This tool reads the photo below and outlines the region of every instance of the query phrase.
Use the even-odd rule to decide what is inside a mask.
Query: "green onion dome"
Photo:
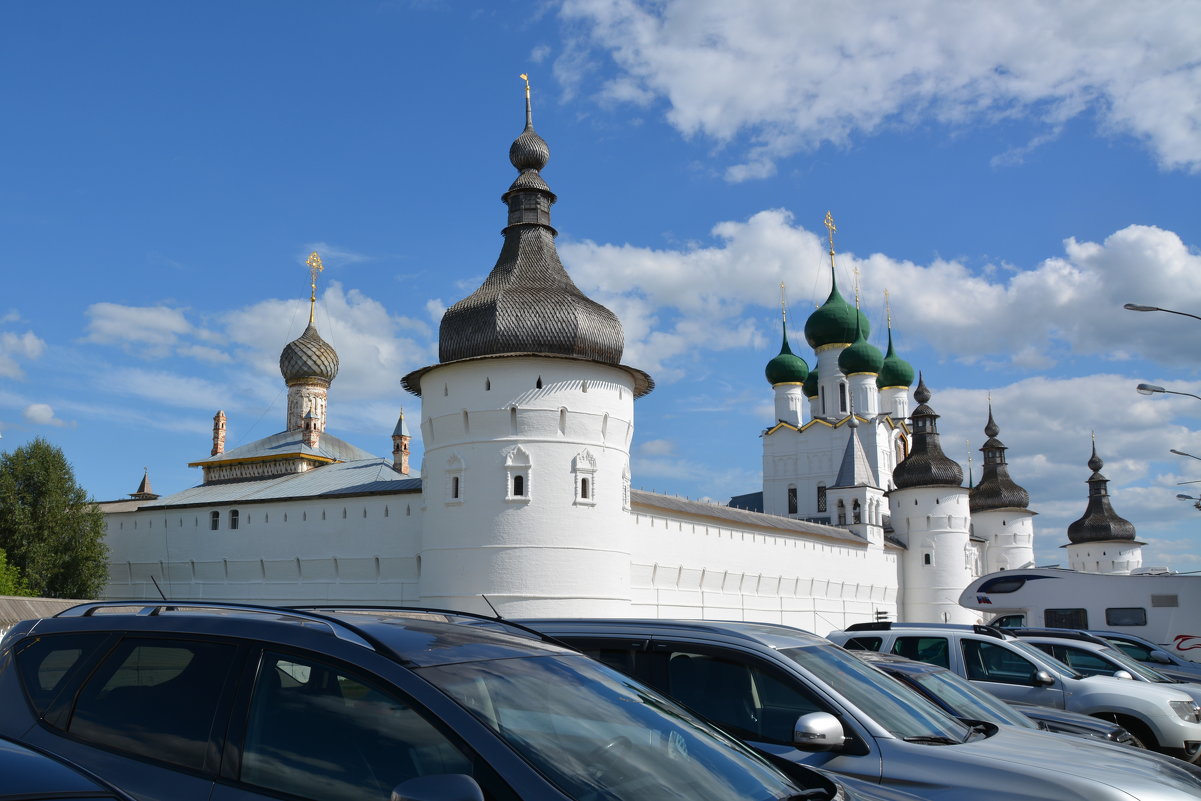
[[[810,399],[816,398],[819,394],[818,379],[818,370],[813,369],[803,383],[803,392],[806,397]]]
[[[787,333],[785,328],[780,353],[768,362],[765,369],[765,374],[768,381],[772,386],[783,384],[800,384],[806,381],[809,374],[808,364],[800,357],[792,353],[787,338]]]
[[[838,291],[836,281],[832,281],[832,290],[825,303],[808,318],[804,328],[807,344],[815,349],[832,344],[851,343],[855,341],[857,327],[861,329],[865,339],[870,333],[870,327],[866,318],[861,312],[845,300]]]
[[[857,325],[856,336],[852,344],[839,354],[838,363],[840,370],[847,375],[863,373],[879,374],[884,358],[880,350],[868,342],[861,327]]]
[[[882,389],[893,387],[911,387],[914,379],[914,369],[909,363],[898,356],[894,349],[890,327],[888,335],[888,348],[877,378],[877,388]]]

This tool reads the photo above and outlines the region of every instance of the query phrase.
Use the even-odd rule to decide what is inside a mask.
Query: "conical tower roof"
[[[984,455],[984,460],[980,482],[971,490],[969,497],[969,506],[972,513],[994,509],[1009,508],[1027,509],[1029,502],[1029,494],[1025,489],[1015,483],[1009,476],[1005,455],[1006,448],[997,437],[1000,430],[994,420],[990,402],[988,421],[984,430],[988,439],[980,449]]]
[[[919,375],[919,384],[913,396],[918,403],[911,416],[913,428],[910,454],[894,468],[892,476],[895,486],[899,489],[929,486],[961,486],[963,479],[963,469],[942,451],[936,424],[938,416],[928,404],[931,394]]]
[[[499,258],[482,285],[474,293],[451,306],[443,316],[440,327],[439,356],[441,363],[502,354],[533,354],[567,356],[619,366],[624,346],[622,326],[613,312],[585,296],[564,270],[553,242],[557,233],[550,223],[550,206],[557,200],[539,173],[550,157],[547,143],[534,131],[528,84],[526,86],[526,127],[510,148],[510,161],[520,173],[501,200],[508,206],[508,225],[503,230],[504,240]]]
[[[1087,482],[1089,486],[1088,502],[1084,515],[1069,525],[1067,530],[1069,542],[1073,544],[1108,541],[1135,541],[1135,528],[1133,524],[1117,515],[1112,507],[1107,488],[1108,480],[1099,472],[1105,463],[1097,454],[1095,440],[1092,446],[1092,453],[1088,465],[1092,473]]]

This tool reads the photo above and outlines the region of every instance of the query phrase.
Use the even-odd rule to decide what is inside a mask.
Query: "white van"
[[[1007,570],[989,574],[970,583],[958,599],[961,606],[981,612],[988,623],[1004,627],[1022,626],[1079,629],[1104,629],[1130,633],[1151,641],[1170,653],[1192,661],[1201,661],[1201,575],[1186,575],[1173,573],[1093,574],[1053,568]]]

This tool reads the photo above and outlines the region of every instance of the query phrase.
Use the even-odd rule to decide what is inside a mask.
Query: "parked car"
[[[64,799],[78,801],[132,801],[129,796],[98,778],[58,757],[50,755],[5,738],[0,738],[0,801],[35,801],[39,799]]]
[[[1201,706],[1201,684],[1171,678],[1151,667],[1131,658],[1103,638],[1083,631],[1021,628],[1009,630],[1016,636],[1040,649],[1086,676],[1099,675],[1111,676],[1170,687],[1188,694]]]
[[[1132,658],[1169,677],[1182,681],[1201,682],[1201,663],[1190,661],[1144,638],[1124,632],[1105,630],[1089,630],[1088,633],[1104,638]]]
[[[824,638],[784,625],[730,621],[598,619],[536,619],[522,622],[658,689],[760,749],[794,761],[893,787],[930,799],[986,798],[990,801],[1176,799],[1201,797],[1201,770],[1136,749],[1011,727],[965,725],[904,685]]]
[[[839,787],[814,771],[792,772],[802,784],[655,692],[581,655],[490,619],[424,610],[291,609],[225,604],[86,603],[49,618],[18,623],[0,643],[0,734],[60,756],[115,784],[140,801],[247,801],[285,798],[318,801],[472,801],[709,799],[725,801],[844,798]]]
[[[1191,762],[1201,756],[1201,707],[1187,694],[1170,687],[1100,676],[1087,677],[1011,634],[992,627],[943,624],[862,623],[828,635],[833,642],[906,656],[946,667],[1005,700],[1023,701],[1103,717],[1123,725],[1144,746]]]
[[[1093,738],[1119,744],[1137,746],[1137,741],[1121,726],[1101,719],[1048,707],[1009,704],[946,668],[896,655],[867,650],[854,653],[886,673],[904,683],[961,720],[972,720]]]

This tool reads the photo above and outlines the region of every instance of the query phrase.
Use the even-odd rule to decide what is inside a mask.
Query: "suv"
[[[1134,749],[1085,739],[986,724],[967,726],[904,685],[824,638],[789,626],[748,622],[646,619],[539,619],[520,621],[650,685],[758,748],[790,760],[898,788],[928,799],[986,798],[990,801],[1045,799],[1089,801],[1201,798],[1201,770]]]
[[[1130,657],[1167,676],[1182,681],[1201,682],[1201,663],[1187,660],[1144,638],[1124,632],[1101,630],[1089,630],[1088,633],[1104,638]]]
[[[1169,687],[1102,676],[1087,677],[1009,633],[989,626],[942,624],[861,623],[827,635],[831,640],[847,647],[893,653],[949,668],[1005,700],[1034,703],[1102,717],[1122,725],[1145,746],[1192,762],[1201,756],[1201,707],[1187,694]]]
[[[836,784],[809,770],[803,785],[663,698],[582,656],[492,619],[429,610],[277,608],[232,604],[125,602],[83,604],[50,618],[20,622],[0,642],[0,734],[62,757],[117,785],[140,801],[370,800],[515,801],[534,799],[720,799],[724,801],[844,798]]]
[[[1127,730],[1109,721],[1050,707],[1023,704],[1015,705],[1005,702],[946,668],[926,662],[919,662],[898,655],[856,650],[856,654],[889,675],[901,681],[961,720],[982,721],[1073,735],[1094,737],[1104,741],[1133,745],[1135,741]]]

